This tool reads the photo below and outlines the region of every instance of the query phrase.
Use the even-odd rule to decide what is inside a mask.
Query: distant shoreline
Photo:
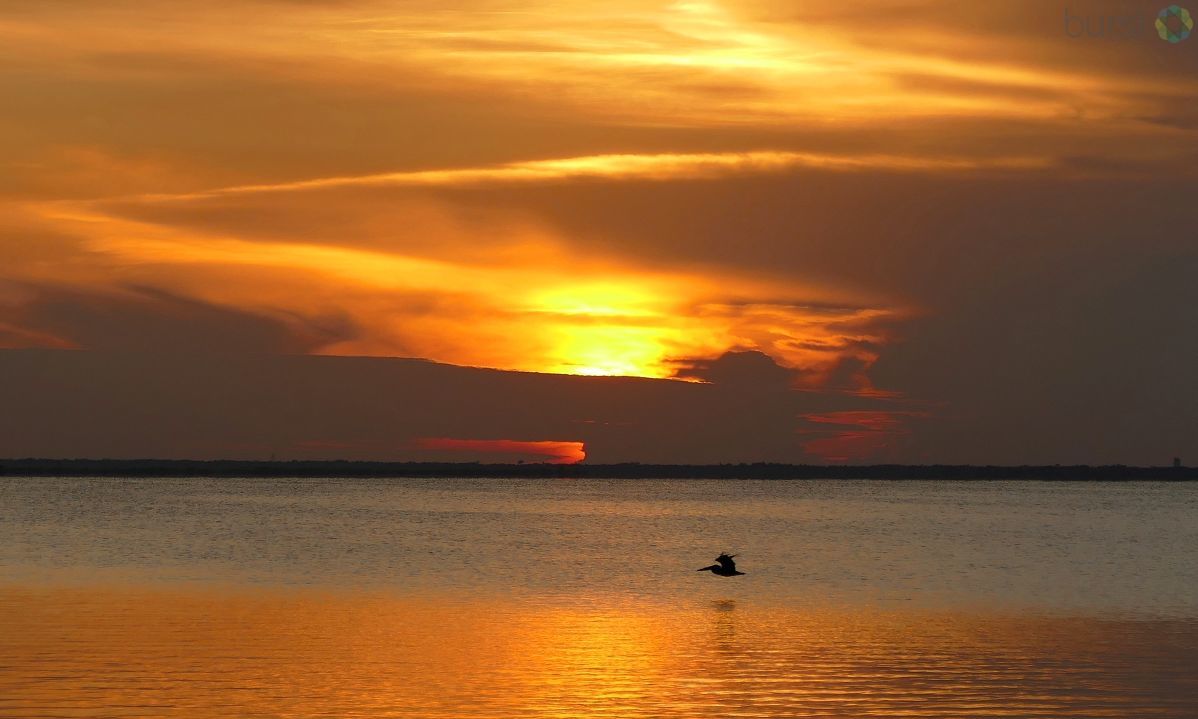
[[[1095,466],[1080,465],[1016,466],[934,465],[802,465],[762,463],[704,465],[654,464],[443,463],[425,462],[189,460],[0,459],[0,477],[32,476],[55,477],[206,477],[457,478],[606,478],[629,479],[847,479],[928,480],[1157,481],[1198,481],[1198,467],[1138,467],[1119,465]]]

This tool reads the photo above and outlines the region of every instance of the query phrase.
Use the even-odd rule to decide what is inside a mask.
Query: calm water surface
[[[151,717],[687,717],[1198,717],[1198,486],[1187,484],[509,480],[273,480],[0,478],[0,717]],[[721,551],[736,552],[745,577],[724,579],[694,572]]]

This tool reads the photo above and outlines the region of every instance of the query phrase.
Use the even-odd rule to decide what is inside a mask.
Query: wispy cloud
[[[1107,310],[1051,317],[1043,297],[1092,279],[1097,297],[1135,262],[1158,252],[1172,268],[1192,254],[1187,199],[1193,195],[1198,55],[1186,44],[1075,41],[1061,33],[1061,8],[1030,0],[962,6],[952,0],[869,0],[849,7],[841,0],[462,0],[449,9],[442,0],[260,0],[117,0],[102,2],[0,2],[0,345],[111,346],[151,336],[168,343],[342,354],[404,355],[501,369],[670,377],[685,363],[703,376],[725,352],[766,353],[802,388],[879,396],[903,380],[930,393],[964,363],[970,370],[947,394],[996,389],[988,404],[1033,402],[1000,381],[976,381],[974,366],[994,361],[996,322],[1010,315],[1095,336]],[[866,447],[900,436],[863,416],[828,415],[806,421],[825,432],[859,432]],[[1120,290],[1120,306],[1137,307],[1130,328],[1186,301],[1153,302],[1155,279]],[[1023,344],[1046,356],[1072,356],[1055,330]],[[1003,362],[1010,386],[1030,386],[1031,360]],[[898,377],[885,369],[906,347],[908,359]],[[984,348],[967,364],[957,359],[967,348]]]
[[[171,194],[145,194],[110,199],[150,201],[194,200],[241,194],[294,192],[359,187],[402,187],[473,186],[492,184],[561,182],[591,179],[665,181],[721,178],[730,176],[775,173],[801,167],[846,171],[874,170],[952,172],[979,170],[1026,170],[1045,169],[1052,164],[1044,158],[1028,157],[989,158],[945,158],[892,155],[840,155],[776,151],[752,151],[732,153],[651,154],[613,154],[516,162],[490,167],[380,173],[299,180],[289,182],[231,186],[198,192]]]

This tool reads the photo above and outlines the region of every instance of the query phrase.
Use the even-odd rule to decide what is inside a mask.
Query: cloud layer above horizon
[[[939,0],[872,0],[857,4],[758,0],[458,2],[355,0],[126,0],[92,3],[0,1],[0,205],[0,347],[398,356],[503,370],[736,382],[736,371],[783,378],[775,391],[827,395],[845,402],[793,409],[789,421],[797,458],[1026,462],[1157,461],[1198,449],[1198,414],[1178,398],[1198,389],[1182,358],[1195,356],[1198,249],[1191,228],[1198,140],[1198,45],[1094,33],[1113,17],[1153,17],[1158,7],[1140,2],[1056,5],[1030,0],[970,6]],[[571,442],[570,434],[541,437],[446,438],[440,446],[469,450],[475,441]]]

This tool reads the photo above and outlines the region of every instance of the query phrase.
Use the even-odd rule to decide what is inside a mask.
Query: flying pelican
[[[746,574],[737,570],[733,558],[737,555],[729,555],[725,553],[718,556],[716,560],[717,564],[708,566],[695,571],[711,571],[713,574],[724,577],[730,577]]]

